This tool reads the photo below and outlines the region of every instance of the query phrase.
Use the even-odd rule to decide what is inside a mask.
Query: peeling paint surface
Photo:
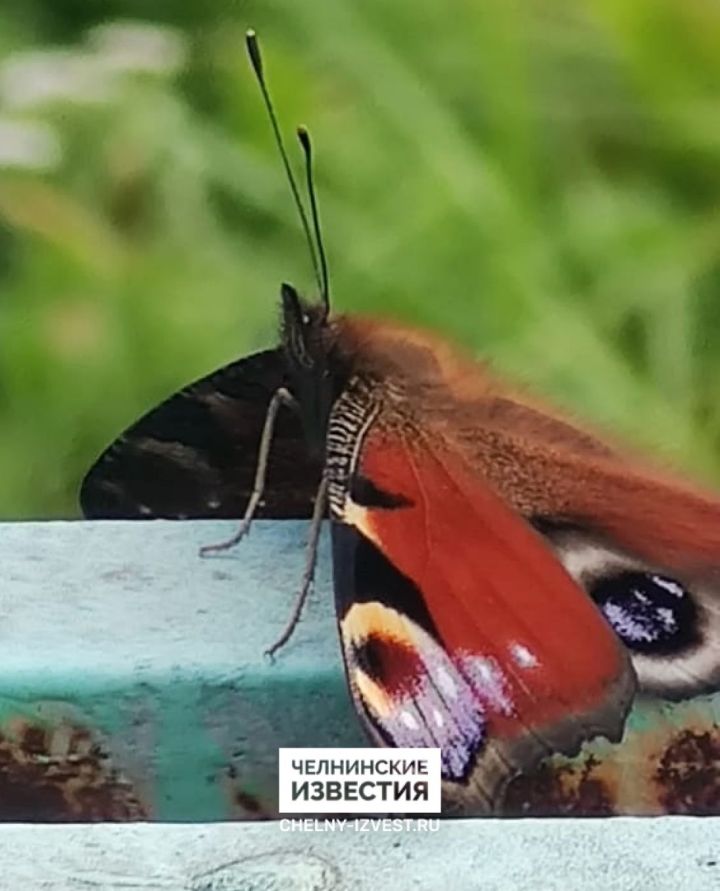
[[[19,718],[5,726],[0,734],[0,821],[9,822],[36,821],[50,822],[121,821],[149,819],[150,812],[146,804],[141,801],[129,778],[113,765],[107,750],[88,729],[67,724],[48,727]]]
[[[351,705],[344,679],[333,607],[328,540],[323,539],[316,591],[291,642],[272,663],[262,653],[285,623],[304,560],[306,524],[259,522],[241,548],[214,560],[197,559],[199,545],[227,538],[233,522],[137,522],[0,524],[0,558],[5,580],[0,596],[3,621],[0,672],[0,820],[79,821],[110,820],[204,821],[225,820],[265,821],[277,815],[277,749],[282,746],[361,746],[367,744]],[[530,773],[511,781],[503,809],[509,815],[597,816],[720,813],[720,699],[719,695],[672,703],[639,697],[629,717],[621,744],[595,739],[572,758],[552,756]]]
[[[638,701],[629,717],[623,741],[615,745],[601,739],[585,744],[576,758],[556,756],[546,759],[537,770],[514,779],[509,785],[506,793],[503,812],[514,816],[590,816],[679,814],[684,815],[720,815],[720,723],[717,718],[717,697],[698,697],[690,701],[674,703],[646,698]]]
[[[503,812],[506,816],[528,817],[567,816],[605,817],[617,815],[613,783],[606,767],[591,754],[575,761],[568,761],[556,758],[547,760],[533,773],[522,775],[510,783],[505,796]]]

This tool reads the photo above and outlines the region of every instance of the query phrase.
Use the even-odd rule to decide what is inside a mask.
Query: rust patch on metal
[[[554,756],[547,759],[534,771],[515,778],[509,784],[504,798],[503,813],[514,816],[587,816],[675,814],[682,815],[720,815],[720,728],[715,722],[715,712],[704,699],[670,704],[660,700],[643,702],[639,720],[627,728],[623,741],[615,745],[601,738],[585,744],[579,755],[572,759]]]
[[[108,755],[87,729],[67,724],[46,726],[19,719],[12,722],[0,732],[0,821],[60,822],[121,821],[148,819],[148,811],[135,793],[131,783],[110,765]]]
[[[532,773],[520,775],[510,782],[506,791],[502,811],[506,816],[611,816],[616,814],[614,803],[616,796],[612,779],[604,769],[603,763],[590,755],[571,762],[559,763],[553,759],[546,760]]]
[[[270,815],[265,813],[265,809],[257,797],[250,793],[241,789],[237,789],[235,795],[235,801],[238,807],[251,819],[270,819]]]
[[[679,732],[672,738],[659,759],[652,779],[658,788],[658,798],[664,811],[671,814],[704,815],[720,813],[720,737],[715,726],[714,731],[708,730],[700,732],[693,729],[686,729]]]
[[[242,786],[238,778],[238,771],[234,764],[230,764],[226,769],[222,782],[229,800],[230,819],[254,821],[276,819],[277,815],[275,809],[265,804],[260,797]]]

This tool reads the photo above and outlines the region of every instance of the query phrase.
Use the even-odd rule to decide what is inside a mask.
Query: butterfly
[[[312,176],[312,147],[306,130],[297,131],[306,159],[310,222],[289,165],[267,88],[257,38],[249,31],[248,48],[307,237],[321,298],[307,301],[289,284],[281,285],[281,345],[234,362],[187,387],[141,418],[102,454],[83,482],[80,501],[87,518],[245,517],[234,544],[254,518],[312,518],[315,532],[327,514],[331,524],[336,612],[347,681],[357,713],[372,740],[380,746],[440,747],[445,809],[471,813],[497,812],[510,782],[552,754],[572,755],[592,739],[621,740],[632,703],[638,698],[689,699],[720,687],[720,501],[598,438],[507,382],[439,336],[387,321],[331,313],[327,267]],[[312,580],[314,552],[311,546],[303,594]]]

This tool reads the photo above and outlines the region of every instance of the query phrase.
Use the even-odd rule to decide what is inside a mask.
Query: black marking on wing
[[[372,542],[359,532],[355,526],[334,522],[332,528],[333,559],[335,600],[338,619],[342,618],[353,603],[379,602],[407,616],[436,638],[436,627],[428,610],[421,592],[414,582],[398,570]]]
[[[537,531],[547,537],[553,538],[558,535],[574,532],[587,532],[587,525],[571,519],[537,514],[526,517],[528,523]]]
[[[103,453],[83,481],[79,502],[87,518],[138,519],[157,517],[221,518],[242,516],[252,489],[262,428],[272,394],[286,383],[284,358],[280,350],[270,350],[241,359],[208,375],[174,395],[140,419]],[[312,503],[322,466],[308,455],[300,420],[287,410],[281,410],[277,416],[264,497],[257,516],[271,518],[306,518],[311,515]]]
[[[349,494],[352,500],[357,504],[364,507],[394,509],[411,506],[413,502],[404,495],[392,493],[381,489],[369,478],[357,473],[352,475],[351,480]]]

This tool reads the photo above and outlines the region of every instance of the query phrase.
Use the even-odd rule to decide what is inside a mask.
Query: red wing
[[[460,801],[494,807],[506,781],[551,751],[572,752],[585,740],[600,734],[619,739],[634,688],[634,677],[626,653],[594,604],[568,574],[537,533],[441,442],[409,438],[394,429],[380,429],[376,422],[364,436],[335,536],[336,596],[348,678],[359,709],[374,736],[385,745],[441,746],[446,792]]]
[[[630,651],[641,689],[670,698],[686,698],[720,689],[720,500],[616,454],[592,455],[561,443],[549,448],[514,429],[482,430],[467,437],[466,452],[474,471],[491,479],[495,488],[545,534],[557,555],[575,580],[587,590]]]

